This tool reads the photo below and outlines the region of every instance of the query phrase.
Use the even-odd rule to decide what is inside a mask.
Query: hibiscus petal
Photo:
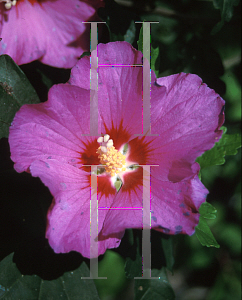
[[[54,198],[53,203],[48,212],[47,218],[48,220],[46,235],[49,241],[49,243],[56,253],[65,253],[71,251],[78,251],[84,256],[90,258],[90,177],[83,171],[70,165],[61,163],[51,158],[48,163],[41,161],[35,161],[31,164],[30,169],[31,174],[36,177],[40,177],[42,181],[50,190]],[[98,241],[98,255],[102,254],[109,248],[118,247],[123,233],[103,238]],[[106,213],[105,211],[99,211],[98,216],[98,232],[102,227],[103,221]],[[97,242],[97,236],[94,241]]]
[[[128,142],[127,163],[146,165],[158,165],[151,168],[151,180],[144,180],[145,190],[148,194],[151,187],[151,225],[154,229],[171,234],[183,233],[192,234],[199,218],[198,210],[201,203],[205,201],[208,192],[198,178],[199,166],[194,160],[214,144],[221,136],[219,128],[224,120],[222,109],[224,102],[215,92],[202,83],[198,76],[183,73],[155,80],[154,72],[151,72],[151,129],[157,136],[135,137],[131,135],[142,133],[142,71],[137,67],[115,67],[99,66],[98,71],[99,87],[98,85],[99,125],[102,121],[102,133],[108,133],[113,140],[114,147],[118,149]],[[19,171],[28,170],[29,166],[33,176],[39,176],[50,189],[55,198],[48,215],[47,237],[56,252],[78,251],[87,257],[91,239],[87,238],[90,226],[89,191],[90,176],[83,171],[86,167],[79,171],[80,163],[91,165],[99,163],[96,152],[98,144],[94,137],[82,136],[83,133],[89,134],[90,72],[89,58],[83,58],[73,69],[69,84],[53,87],[49,94],[49,100],[44,104],[24,106],[16,116],[10,130],[10,142],[12,158],[16,163],[15,168]],[[116,247],[126,228],[143,228],[142,213],[143,181],[141,167],[133,170],[129,169],[120,175],[123,185],[117,194],[108,174],[103,174],[98,177],[99,225],[99,253],[103,253],[108,247]],[[138,62],[143,55],[126,42],[117,42],[98,46],[99,64],[110,64],[116,63],[125,64]],[[92,62],[95,72],[98,67]],[[83,236],[79,229],[83,229]]]
[[[102,127],[102,132],[105,132],[107,128],[118,127],[123,124],[124,129],[128,131],[130,135],[135,134],[142,134],[142,108],[143,104],[142,95],[143,70],[142,66],[133,67],[125,66],[123,65],[142,65],[142,53],[133,48],[128,42],[113,42],[106,44],[98,44],[98,107],[101,120],[105,127]],[[83,78],[89,78],[89,69],[90,63],[88,58],[80,60],[72,70],[69,83],[88,89],[90,88],[90,83],[88,79],[83,80]],[[165,92],[165,87],[159,87],[159,97]],[[91,54],[96,58],[97,51],[95,51]],[[154,82],[155,76],[152,70],[152,79]],[[97,67],[93,61],[94,70]],[[121,66],[111,66],[114,64],[117,64]],[[108,66],[101,66],[99,65],[110,65]]]
[[[89,104],[90,100],[88,91],[66,84],[62,84],[57,86],[53,86],[49,92],[49,101],[39,104],[24,105],[17,113],[10,128],[9,139],[11,150],[11,158],[15,163],[15,169],[19,172],[26,171],[30,165],[34,160],[43,160],[47,162],[49,158],[57,159],[60,161],[76,165],[82,149],[83,143],[88,138],[81,135],[89,133]]]
[[[90,3],[77,0],[70,0],[44,1],[40,3],[37,2],[31,3],[27,0],[23,0],[13,7],[8,11],[3,11],[5,18],[1,29],[1,54],[9,54],[17,64],[21,65],[39,59],[44,63],[55,67],[68,68],[73,66],[84,51],[88,51],[90,44],[90,25],[81,23],[84,21],[93,20],[99,20],[95,14],[96,10],[100,5],[101,1],[95,1]]]
[[[121,188],[114,200],[107,213],[103,226],[102,233],[104,236],[113,233],[118,233],[123,231],[128,228],[143,228],[142,209],[142,187],[138,189],[126,191],[124,192]]]
[[[152,176],[151,177],[151,227],[157,230],[165,233],[174,234],[182,233],[192,235],[199,220],[199,215],[198,210],[202,202],[204,202],[208,193],[208,191],[199,180],[197,176],[191,179],[176,183],[168,182],[163,182]],[[142,210],[136,208],[142,207],[142,189],[136,190],[129,193],[125,192],[124,193],[122,187],[112,205],[112,207],[121,208],[116,210],[110,209],[105,219],[102,231],[103,236],[112,232],[118,233],[127,228],[143,228]]]
[[[179,233],[192,235],[194,232],[199,220],[199,215],[198,210],[201,204],[205,202],[208,191],[202,184],[197,175],[195,175],[192,179],[180,181],[176,183],[168,182],[163,182],[152,176],[151,179],[151,221],[152,227],[159,227],[156,229],[165,233],[173,234],[177,234]]]
[[[156,92],[151,100],[151,123],[152,133],[159,133],[160,137],[154,140],[152,145],[155,150],[152,156],[156,156],[162,166],[162,174],[158,174],[156,169],[156,176],[163,180],[170,180],[175,182],[188,177],[195,159],[207,150],[213,147],[216,141],[221,137],[222,133],[219,129],[224,120],[223,107],[225,102],[215,91],[207,87],[197,75],[181,73],[162,78],[157,79],[158,84],[166,87],[167,91],[166,95],[162,99]],[[179,176],[175,175],[179,173]]]

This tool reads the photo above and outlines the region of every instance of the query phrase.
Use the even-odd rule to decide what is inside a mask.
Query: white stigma
[[[107,134],[105,134],[104,137],[99,137],[97,140],[97,141],[100,145],[101,147],[101,151],[105,153],[107,152],[107,148],[111,148],[113,145],[113,141],[112,139],[108,139],[111,137]]]
[[[110,137],[108,134],[105,134],[104,137],[104,142],[108,142],[108,141]]]
[[[5,2],[5,8],[9,10],[11,7],[16,5],[17,1],[18,0],[0,0],[0,4],[1,2]]]
[[[99,137],[97,140],[98,143],[102,143],[103,141],[103,137]]]
[[[109,148],[113,146],[113,140],[111,138],[107,143],[107,147]]]

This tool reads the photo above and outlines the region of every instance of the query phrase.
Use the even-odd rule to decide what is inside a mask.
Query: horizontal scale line
[[[98,207],[98,210],[141,210],[144,208],[140,207],[134,208],[135,207]]]
[[[143,67],[142,63],[141,65],[131,65],[117,64],[110,64],[112,65],[108,64],[98,64],[98,67],[138,67],[136,66],[141,67]]]

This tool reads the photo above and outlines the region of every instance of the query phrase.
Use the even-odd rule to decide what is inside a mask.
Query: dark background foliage
[[[141,24],[135,24],[134,21],[159,21],[159,24],[151,24],[151,43],[153,48],[159,47],[159,58],[154,65],[160,77],[180,72],[188,72],[198,74],[208,86],[212,88],[226,100],[226,120],[225,125],[228,129],[227,134],[234,134],[240,132],[241,114],[240,100],[241,96],[241,2],[236,0],[125,0],[121,1],[105,0],[106,7],[99,10],[98,15],[108,24],[100,30],[99,41],[103,43],[119,40],[126,40],[138,48],[138,41]],[[241,157],[240,152],[234,156],[227,156],[225,165],[209,167],[202,170],[202,181],[210,192],[207,201],[217,208],[217,218],[208,222],[215,237],[220,245],[220,249],[203,247],[195,236],[180,236],[170,237],[152,232],[152,267],[159,270],[161,278],[166,279],[163,266],[167,268],[168,278],[178,300],[236,300],[241,298],[240,282],[241,266],[240,256],[241,252],[241,180],[240,169]],[[88,265],[89,261],[77,253],[62,254],[58,255],[53,252],[44,236],[45,232],[46,213],[53,197],[38,178],[34,178],[26,173],[18,174],[13,170],[7,138],[1,138],[0,143],[0,198],[0,261],[14,251],[13,260],[22,275],[37,275],[46,282],[51,282],[63,277],[66,282],[64,272],[80,270],[83,261]],[[111,300],[126,299],[134,299],[134,291],[136,291],[136,299],[174,299],[173,294],[168,286],[164,286],[160,294],[144,294],[148,288],[140,282],[133,280],[131,275],[140,276],[141,232],[128,230],[119,248],[113,251],[108,250],[105,255],[99,258],[99,276],[107,276],[108,280],[96,280],[95,282],[101,299]],[[37,61],[20,67],[36,91],[40,101],[46,101],[49,88],[54,84],[67,82],[69,78],[70,70],[52,68]],[[1,296],[2,287],[0,284],[0,299],[9,299]],[[94,297],[84,299],[98,299],[97,293]],[[171,271],[174,262],[173,273]]]

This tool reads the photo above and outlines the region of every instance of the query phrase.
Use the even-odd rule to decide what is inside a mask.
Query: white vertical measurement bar
[[[158,136],[158,134],[151,134],[151,118],[150,110],[151,88],[151,79],[150,58],[150,24],[153,23],[160,23],[158,22],[140,22],[138,21],[134,23],[142,23],[143,25],[143,126],[143,130],[142,134],[135,134],[135,136],[140,136],[144,135],[149,136]]]
[[[97,27],[97,22],[91,22],[91,45],[90,43],[91,51],[91,58],[90,64],[91,62],[90,79],[90,135],[93,136],[98,136],[98,53],[97,46],[98,42]]]
[[[142,264],[143,262],[142,271],[142,277],[136,277],[133,279],[160,279],[160,277],[151,277],[151,243],[150,239],[151,231],[151,211],[150,204],[151,206],[150,199],[150,169],[151,165],[142,165],[143,169],[143,217],[142,246]],[[157,166],[159,165],[155,165],[153,166]]]
[[[97,47],[98,41],[98,31],[97,24],[102,23],[107,23],[105,22],[81,22],[84,23],[91,23],[90,46],[91,55],[90,60],[90,67],[91,65],[90,72],[90,132],[89,136],[98,136],[98,82],[98,51]]]
[[[98,276],[98,243],[97,239],[98,233],[98,208],[97,181],[97,177],[94,172],[97,172],[97,166],[92,165],[91,168],[91,193],[90,214],[90,258],[91,256],[90,263],[90,270],[92,278],[97,278]]]
[[[90,277],[82,277],[82,279],[107,279],[107,277],[98,277],[98,195],[97,190],[98,192],[97,184],[98,186],[97,179],[97,165],[91,165],[91,189],[90,210],[90,258],[91,256],[90,263]]]
[[[98,129],[98,46],[97,23],[101,22],[91,22],[91,41],[90,45],[91,55],[90,85],[90,136],[99,136]],[[98,210],[97,187],[97,176],[94,174],[97,174],[97,166],[91,165],[91,187],[92,193],[91,198],[90,209],[91,235],[90,252],[90,256],[95,258],[90,260],[90,270],[92,278],[98,279],[98,263]],[[106,277],[101,279],[107,279]]]
[[[91,31],[90,46],[91,56],[90,61],[91,65],[90,74],[90,136],[98,136],[98,55],[97,46],[98,42],[97,25],[99,23],[107,23],[105,22],[81,22],[84,23],[91,23]],[[98,277],[98,206],[97,183],[97,165],[91,165],[91,188],[90,211],[90,257],[92,257],[90,260],[90,277],[82,277],[82,279],[108,279],[105,277]]]
[[[142,277],[147,279],[151,277],[151,243],[150,239],[151,223],[150,200],[150,166],[143,166],[143,221],[142,242],[142,246],[143,268],[143,275]]]
[[[150,121],[150,83],[151,79],[150,68],[150,23],[144,22],[143,25],[143,132],[141,133],[150,135],[151,134]]]

